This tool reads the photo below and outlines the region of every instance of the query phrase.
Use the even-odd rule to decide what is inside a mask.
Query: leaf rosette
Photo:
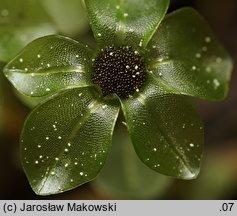
[[[84,0],[97,46],[95,51],[87,46],[66,37],[54,35],[40,38],[27,45],[4,69],[4,73],[12,83],[21,93],[33,97],[47,97],[48,99],[37,106],[29,115],[25,122],[21,137],[21,151],[23,167],[34,191],[40,195],[54,194],[69,190],[94,179],[105,164],[110,148],[115,123],[120,111],[123,113],[131,140],[137,155],[144,164],[157,172],[170,176],[182,179],[195,179],[199,172],[203,149],[203,125],[198,115],[188,100],[188,96],[211,100],[221,100],[226,96],[232,67],[232,61],[228,54],[215,37],[201,15],[191,8],[180,9],[165,16],[169,5],[169,0],[126,0],[122,1],[116,0]]]

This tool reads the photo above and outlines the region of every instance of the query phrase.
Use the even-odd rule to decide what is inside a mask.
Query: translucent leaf
[[[44,7],[49,14],[52,18],[57,26],[60,32],[64,35],[70,36],[74,36],[79,33],[83,33],[87,30],[89,25],[84,5],[82,0],[59,0],[61,1],[55,0],[41,0],[42,3]]]
[[[115,196],[124,198],[139,199],[147,199],[156,197],[157,198],[162,196],[167,189],[171,184],[171,179],[163,175],[158,174],[144,165],[139,159],[136,154],[132,145],[130,137],[125,127],[126,126],[119,127],[115,130],[112,143],[111,150],[108,160],[98,176],[94,182],[93,180],[94,189],[104,194],[109,194],[114,197]]]
[[[198,176],[200,165],[200,160],[202,155],[203,141],[203,127],[199,117],[183,96],[168,94],[162,84],[150,78],[149,83],[144,91],[142,92],[135,98],[122,101],[122,107],[130,135],[137,154],[146,165],[157,172],[171,176],[184,179],[192,179]]]
[[[226,146],[221,150],[223,155],[227,157],[228,162],[219,155],[218,154],[213,156],[209,151],[207,159],[203,164],[203,168],[197,181],[184,185],[189,191],[193,192],[185,194],[181,193],[181,197],[177,199],[206,200],[210,200],[223,199],[229,197],[234,197],[236,189],[235,167],[236,161],[231,167],[231,163],[229,163],[232,159],[230,158],[231,154],[226,155],[222,152],[226,150]],[[214,151],[217,151],[216,147]],[[221,144],[226,144],[225,142]],[[234,149],[231,150],[234,151]],[[235,157],[236,159],[236,154]]]
[[[26,106],[32,109],[45,100],[49,98],[48,96],[42,97],[32,97],[25,95],[22,94],[15,89],[14,90],[15,96]]]
[[[151,0],[147,1],[143,0],[112,0],[84,0],[87,7],[92,28],[95,37],[100,47],[111,45],[115,43],[127,43],[134,46],[139,47],[145,47],[154,33],[164,16],[166,12],[169,5],[169,0]]]
[[[74,40],[61,36],[56,36],[45,36],[34,41],[28,45],[6,66],[4,71],[6,76],[12,83],[17,90],[26,95],[40,97],[51,94],[66,88],[83,87],[91,85],[89,77],[90,76],[87,65],[91,60],[92,51],[91,51],[85,46]]]
[[[26,44],[39,37],[49,34],[54,34],[57,30],[48,15],[42,7],[39,1],[33,0],[0,0],[0,57],[0,61],[7,62],[17,54]]]
[[[166,16],[148,46],[149,52],[151,70],[159,77],[169,85],[176,89],[181,94],[188,95],[210,100],[217,100],[222,99],[226,96],[228,88],[228,82],[230,78],[230,74],[232,69],[232,62],[228,54],[218,41],[214,36],[204,19],[194,10],[190,8],[183,8],[172,13]]]
[[[118,106],[112,104],[107,105],[102,102],[95,100],[96,94],[94,90],[90,88],[78,88],[67,90],[49,100],[32,111],[25,123],[21,137],[21,153],[23,166],[31,186],[37,195],[45,195],[54,194],[69,190],[94,179],[103,166],[107,157],[111,142],[113,130],[119,110]]]

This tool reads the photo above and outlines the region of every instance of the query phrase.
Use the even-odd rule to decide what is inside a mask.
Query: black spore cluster
[[[98,85],[101,89],[104,96],[115,93],[122,98],[127,98],[137,92],[142,88],[146,81],[146,69],[144,60],[142,56],[130,46],[117,47],[119,48],[112,47],[108,47],[102,50],[94,61],[93,65],[94,73],[92,77],[93,83]]]

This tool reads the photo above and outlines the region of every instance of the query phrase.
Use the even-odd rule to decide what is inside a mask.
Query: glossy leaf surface
[[[150,1],[142,0],[99,0],[85,0],[93,32],[99,46],[100,47],[111,45],[115,43],[127,43],[136,47],[145,47],[157,28],[159,24],[165,15],[169,5],[169,0],[148,0]]]
[[[54,34],[57,30],[54,25],[50,18],[41,5],[39,1],[33,0],[0,0],[0,57],[0,61],[7,62],[17,54],[26,44],[39,37],[50,34]]]
[[[96,95],[95,91],[90,88],[78,88],[67,90],[49,100],[32,111],[25,123],[21,138],[21,150],[23,166],[31,186],[37,195],[46,195],[58,193],[74,188],[95,178],[98,173],[103,166],[107,157],[111,145],[113,129],[116,121],[119,110],[118,106],[112,104],[108,105],[95,99]]]
[[[43,101],[49,98],[49,96],[41,97],[32,97],[25,95],[21,94],[20,92],[15,89],[14,88],[14,93],[15,95],[21,102],[22,103],[29,108],[32,109],[38,105],[38,104],[43,103]]]
[[[100,192],[103,194],[110,194],[110,195],[127,199],[138,199],[138,198],[142,199],[157,198],[162,196],[163,194],[172,183],[171,179],[166,176],[157,173],[150,169],[141,162],[135,152],[131,141],[130,136],[126,129],[125,125],[116,128],[114,133],[113,140],[109,157],[105,165],[98,176],[93,183],[95,190]]]
[[[142,161],[150,168],[160,173],[171,176],[184,179],[193,179],[198,175],[200,167],[200,160],[202,156],[203,138],[203,126],[198,116],[191,106],[187,102],[184,97],[168,93],[161,83],[157,84],[158,81],[151,77],[144,91],[140,93],[138,97],[122,101],[122,107],[130,135],[137,154]]]
[[[228,82],[230,78],[230,74],[232,69],[232,61],[228,54],[215,37],[204,19],[194,10],[190,8],[183,8],[168,15],[162,22],[148,46],[150,59],[151,57],[150,66],[151,70],[168,84],[177,90],[181,94],[198,97],[203,99],[214,100],[218,100],[222,99],[226,96],[228,88]]]
[[[40,97],[52,94],[58,91],[66,88],[83,87],[91,85],[89,77],[90,73],[85,65],[91,61],[92,52],[85,46],[74,40],[61,36],[56,36],[52,35],[37,39],[25,47],[5,68],[4,72],[7,77],[20,92],[29,96],[33,96]]]

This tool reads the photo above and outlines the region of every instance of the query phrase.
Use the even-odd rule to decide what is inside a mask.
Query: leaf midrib
[[[189,171],[190,173],[194,174],[194,173],[189,165],[188,166],[187,160],[182,154],[179,150],[179,149],[176,148],[172,141],[166,134],[159,125],[155,123],[156,127],[160,132],[166,140],[170,147],[171,147],[171,151],[180,158],[181,161],[184,165]],[[141,100],[140,101],[138,96],[137,101],[141,103],[142,105],[146,107],[146,103],[143,103],[144,100],[145,102],[146,97],[140,93],[140,95],[141,95],[143,99]],[[153,122],[154,124],[154,121]]]
[[[118,3],[120,7],[119,9],[116,9],[116,34],[118,37],[121,36],[123,37],[119,39],[122,39],[126,37],[126,17],[124,16],[123,15],[125,11],[124,6],[124,0],[119,0],[119,3]],[[123,31],[117,31],[121,29]]]
[[[64,68],[66,69],[57,70],[53,70],[47,69],[49,70],[42,70],[45,72],[41,72],[41,70],[39,70],[35,72],[27,71],[23,70],[19,70],[11,69],[5,72],[7,74],[12,74],[16,73],[21,74],[35,76],[42,76],[46,75],[46,76],[48,75],[60,73],[87,73],[83,70],[78,68],[72,69],[71,67],[70,69]]]
[[[92,102],[88,104],[88,106],[92,103],[94,104],[93,108],[88,108],[87,112],[82,116],[79,115],[78,117],[80,117],[77,119],[80,119],[77,124],[76,124],[74,128],[67,139],[67,142],[65,139],[64,143],[66,143],[65,145],[69,142],[73,135],[83,126],[87,119],[90,115],[92,113],[97,109],[100,103],[98,101],[94,100]],[[51,171],[56,167],[56,165],[58,162],[53,161],[49,167],[48,165],[47,174],[44,174],[43,182],[41,188],[37,191],[40,192],[41,192],[45,185],[47,181],[50,176]],[[59,157],[63,154],[64,150],[63,149],[65,148],[62,148],[57,157]]]

